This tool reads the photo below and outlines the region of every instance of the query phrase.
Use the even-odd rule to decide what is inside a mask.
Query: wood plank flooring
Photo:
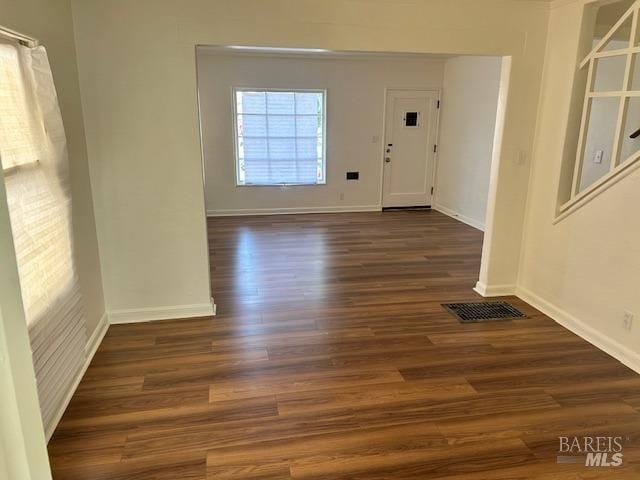
[[[478,277],[482,233],[434,211],[220,218],[209,220],[212,289],[218,309],[217,317],[111,326],[48,447],[55,480],[369,479],[640,479],[640,376],[519,300],[508,298],[531,317],[525,320],[461,325],[440,307],[440,303],[480,299],[471,289]],[[599,468],[557,463],[559,436],[623,436],[624,466]]]

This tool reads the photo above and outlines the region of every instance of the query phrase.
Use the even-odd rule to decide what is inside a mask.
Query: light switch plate
[[[594,155],[594,157],[593,162],[597,164],[602,164],[604,153],[604,151],[602,150],[597,150]]]

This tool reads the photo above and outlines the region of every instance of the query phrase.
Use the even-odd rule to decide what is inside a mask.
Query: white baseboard
[[[640,374],[640,354],[631,350],[627,347],[608,337],[599,331],[588,325],[581,320],[559,307],[545,300],[533,292],[519,285],[516,291],[516,295],[558,323],[590,343],[618,360],[622,363],[636,372]]]
[[[514,295],[516,291],[516,285],[487,285],[479,281],[474,288],[474,292],[475,291],[484,297],[492,297],[507,296]]]
[[[207,210],[207,217],[232,216],[263,215],[303,214],[318,213],[336,213],[363,212],[382,211],[381,205],[364,205],[362,206],[345,206],[323,207],[306,207],[296,208],[298,207],[247,209],[229,209]]]
[[[109,325],[108,316],[106,310],[101,318],[99,323],[94,330],[91,336],[88,340],[85,348],[85,352],[87,356],[89,363],[93,357],[98,349],[108,329]]]
[[[108,312],[109,324],[120,324],[146,322],[161,320],[178,319],[211,316],[215,315],[215,305],[212,301],[211,303],[184,305],[131,309],[113,310]]]
[[[107,312],[104,312],[100,320],[96,326],[85,347],[85,361],[83,366],[74,380],[72,387],[67,394],[63,402],[60,406],[46,432],[46,440],[49,441],[55,431],[75,392],[91,362],[101,343],[108,329],[109,325]]]
[[[461,214],[441,205],[434,202],[432,209],[451,217],[475,228],[484,232],[485,228],[485,224],[476,220]]]

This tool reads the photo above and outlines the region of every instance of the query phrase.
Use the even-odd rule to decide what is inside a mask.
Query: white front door
[[[385,144],[383,184],[383,207],[430,206],[432,198],[433,174],[436,145],[437,112],[439,95],[438,91],[422,90],[388,90],[386,102]]]

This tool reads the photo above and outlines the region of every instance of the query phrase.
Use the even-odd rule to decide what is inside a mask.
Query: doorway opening
[[[491,221],[502,140],[509,70],[503,67],[503,57],[366,52],[346,52],[272,48],[230,47],[203,45],[196,48],[198,91],[206,214],[210,225],[214,217],[251,215],[374,212],[390,208],[432,209],[486,232],[485,243],[491,242]],[[313,165],[314,176],[304,174],[306,164]],[[307,102],[313,92],[320,101]],[[490,257],[483,254],[483,270]]]
[[[481,230],[485,230],[489,198],[489,190],[494,151],[502,143],[498,107],[500,91],[504,83],[501,57],[457,56],[444,60],[442,88],[438,90],[404,90],[390,89],[386,91],[385,138],[381,203],[384,209],[410,208],[432,208]]]

